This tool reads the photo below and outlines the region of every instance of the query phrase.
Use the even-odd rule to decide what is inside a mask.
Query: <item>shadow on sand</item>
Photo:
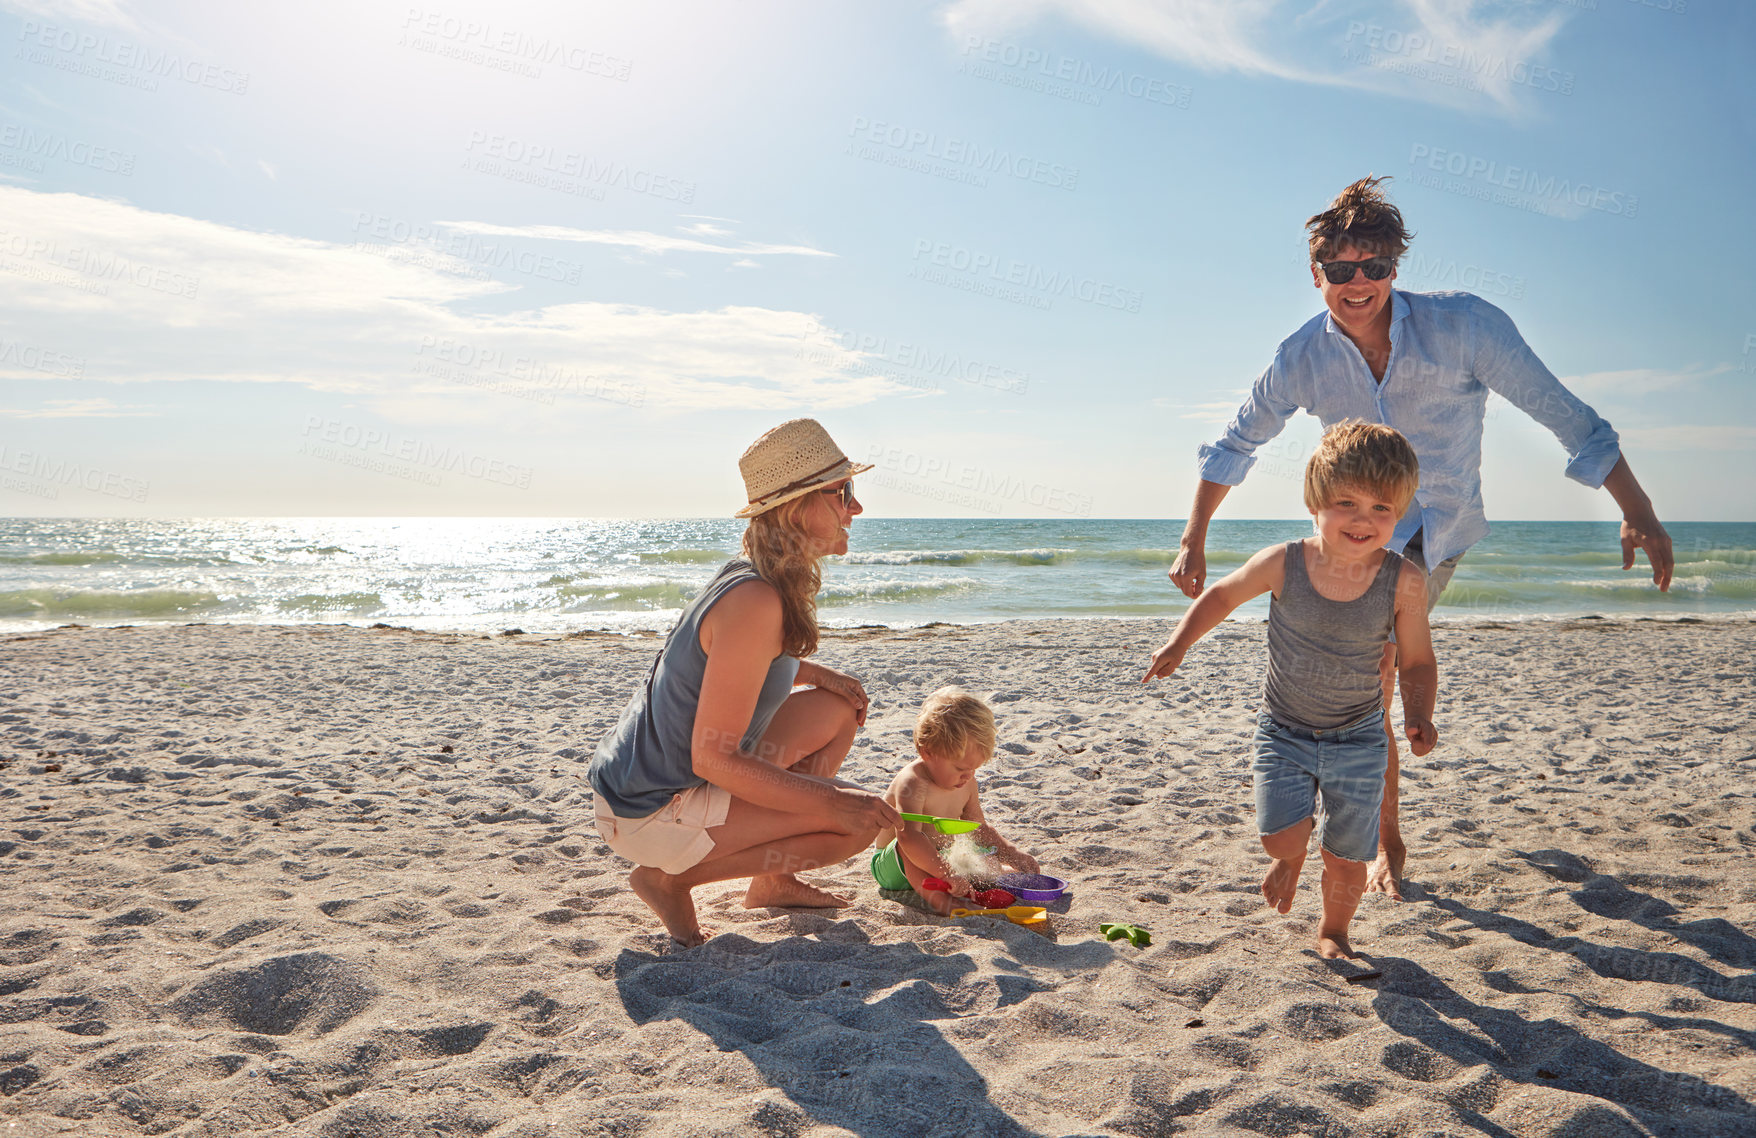
[[[765,1079],[817,1122],[872,1136],[984,1135],[1028,1137],[1036,1134],[990,1102],[987,1084],[932,1022],[991,1013],[1019,1003],[1048,986],[1023,973],[981,967],[967,954],[934,955],[913,943],[872,944],[853,922],[825,922],[830,940],[795,936],[764,944],[736,934],[722,934],[701,947],[660,956],[625,950],[614,964],[615,983],[628,1014],[638,1024],[673,1018],[695,1027],[721,1051],[739,1051],[755,1065]]]
[[[1475,1004],[1415,962],[1401,958],[1367,956],[1384,973],[1371,1006],[1382,1022],[1422,1046],[1393,1045],[1384,1056],[1385,1065],[1418,1082],[1449,1078],[1457,1068],[1489,1063],[1497,1076],[1513,1082],[1556,1088],[1617,1104],[1656,1133],[1676,1133],[1679,1122],[1692,1134],[1756,1133],[1756,1107],[1734,1091],[1692,1075],[1663,1070],[1633,1058],[1566,1025],[1548,1019],[1532,1021],[1516,1012]],[[1464,1115],[1487,1134],[1507,1133],[1486,1117],[1465,1110]],[[1704,1021],[1684,1020],[1654,1026],[1719,1027]],[[1490,980],[1490,986],[1503,991],[1527,989]],[[1472,913],[1455,904],[1443,905],[1461,917]],[[1632,1015],[1619,1009],[1597,1009],[1601,1014]]]

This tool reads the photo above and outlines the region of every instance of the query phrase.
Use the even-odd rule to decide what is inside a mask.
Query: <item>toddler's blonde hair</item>
[[[1405,512],[1419,485],[1419,467],[1416,455],[1404,436],[1389,426],[1351,419],[1328,428],[1309,460],[1304,481],[1304,501],[1312,511],[1324,508],[1339,498],[1344,487],[1356,485],[1395,505],[1398,515]]]
[[[991,756],[995,745],[996,731],[994,716],[987,704],[977,696],[957,686],[945,686],[932,693],[921,706],[914,732],[914,741],[917,751],[931,753],[934,757],[960,758],[972,740],[979,743],[984,756]]]

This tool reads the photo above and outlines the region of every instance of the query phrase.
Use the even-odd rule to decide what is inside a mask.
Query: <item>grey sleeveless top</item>
[[[587,773],[595,793],[620,818],[643,818],[664,807],[675,794],[706,783],[692,769],[692,734],[707,658],[700,645],[700,623],[712,607],[732,588],[760,577],[747,560],[730,560],[684,610],[666,642],[646,683],[632,696],[613,732],[599,744]],[[800,660],[783,654],[771,661],[741,748],[753,751],[792,687]]]
[[[1267,632],[1268,664],[1263,693],[1264,709],[1279,723],[1325,732],[1355,722],[1383,705],[1379,666],[1383,647],[1394,628],[1395,592],[1404,558],[1388,550],[1374,580],[1361,596],[1349,602],[1332,601],[1318,593],[1307,575],[1302,542],[1296,541],[1286,545],[1284,579],[1280,597],[1271,599]]]

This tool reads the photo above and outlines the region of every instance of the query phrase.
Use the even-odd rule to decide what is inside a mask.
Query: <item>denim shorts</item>
[[[1383,798],[1388,749],[1382,710],[1376,710],[1351,724],[1328,731],[1313,731],[1281,723],[1265,712],[1259,713],[1253,744],[1253,777],[1259,834],[1272,835],[1315,816],[1320,798],[1323,812],[1318,829],[1323,850],[1350,861],[1370,861],[1377,855],[1379,818]]]

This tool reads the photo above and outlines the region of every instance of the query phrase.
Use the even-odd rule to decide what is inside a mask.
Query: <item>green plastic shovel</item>
[[[929,815],[898,812],[901,818],[908,821],[932,824],[941,834],[954,835],[972,832],[980,828],[980,823],[972,820],[942,818]]]

